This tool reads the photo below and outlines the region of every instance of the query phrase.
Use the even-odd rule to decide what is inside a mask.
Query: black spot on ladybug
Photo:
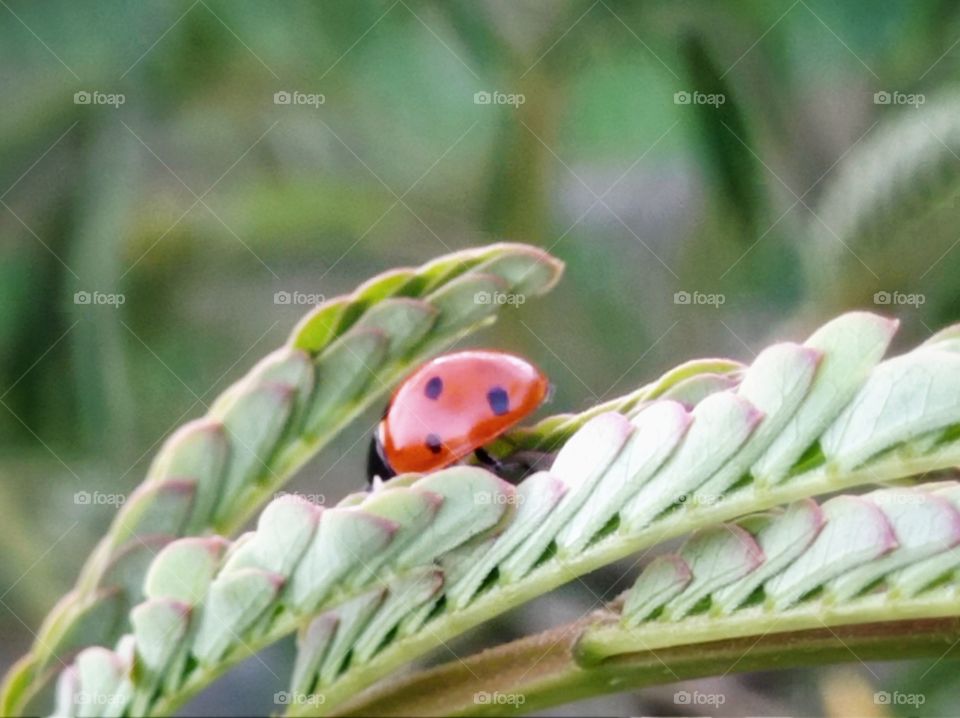
[[[438,376],[433,376],[426,384],[424,392],[428,399],[435,400],[440,396],[443,390],[443,380]]]
[[[508,413],[509,409],[509,398],[507,392],[501,387],[494,387],[487,392],[487,399],[493,413],[498,416]]]
[[[442,449],[442,442],[440,437],[437,434],[431,433],[426,436],[425,444],[430,451],[435,454],[439,454]]]

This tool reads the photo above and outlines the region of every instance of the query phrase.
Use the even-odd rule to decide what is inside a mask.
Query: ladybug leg
[[[517,485],[528,476],[538,470],[547,470],[553,462],[554,454],[535,451],[522,451],[514,453],[502,460],[496,459],[482,448],[475,451],[475,455],[479,463],[487,467],[501,478],[513,484]]]
[[[475,450],[474,454],[478,462],[489,469],[494,473],[500,475],[505,467],[502,462],[489,454],[484,448],[480,447]]]
[[[389,465],[384,455],[382,447],[378,437],[375,435],[371,441],[367,459],[367,468],[368,490],[372,490],[374,477],[378,477],[382,480],[386,480],[393,477],[395,473]]]

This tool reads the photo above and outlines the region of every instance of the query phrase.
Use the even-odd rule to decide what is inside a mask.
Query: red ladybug
[[[443,355],[425,363],[403,382],[394,393],[372,442],[368,463],[368,476],[384,479],[400,473],[433,471],[450,465],[475,452],[482,463],[497,465],[482,447],[533,412],[548,397],[549,381],[538,368],[521,357],[497,351],[470,350]]]

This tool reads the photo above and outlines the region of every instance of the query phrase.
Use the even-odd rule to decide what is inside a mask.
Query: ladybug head
[[[377,430],[371,440],[367,460],[367,471],[368,489],[372,488],[374,483],[374,479],[378,478],[385,481],[397,474],[389,464],[384,454],[380,433]]]

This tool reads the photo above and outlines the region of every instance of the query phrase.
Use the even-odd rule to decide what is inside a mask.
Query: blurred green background
[[[960,92],[960,6],[946,0],[859,2],[693,2],[392,0],[259,3],[246,0],[35,2],[0,1],[0,632],[0,669],[16,659],[107,525],[116,507],[76,503],[76,491],[126,493],[138,485],[159,442],[282,340],[307,306],[275,303],[275,292],[335,296],[381,270],[504,238],[538,244],[567,261],[567,276],[552,296],[513,311],[469,343],[517,350],[540,363],[559,388],[550,411],[575,410],[628,390],[688,357],[725,354],[746,360],[773,338],[797,338],[844,308],[867,308],[902,317],[901,347],[918,341],[960,316]],[[699,681],[727,697],[715,714],[819,714],[830,709],[825,668]],[[917,710],[873,705],[871,690],[923,692],[922,715],[956,711],[957,665],[948,661],[862,665],[852,656],[850,679],[871,689],[843,697],[847,709],[882,714]],[[574,619],[629,584],[617,565],[480,630],[453,649],[463,651]],[[188,709],[190,713],[265,714],[289,671],[293,647],[284,643],[258,660],[240,667]],[[361,485],[367,438],[378,412],[368,414],[307,468],[290,488],[336,499]],[[670,687],[565,707],[562,714],[689,714]]]

